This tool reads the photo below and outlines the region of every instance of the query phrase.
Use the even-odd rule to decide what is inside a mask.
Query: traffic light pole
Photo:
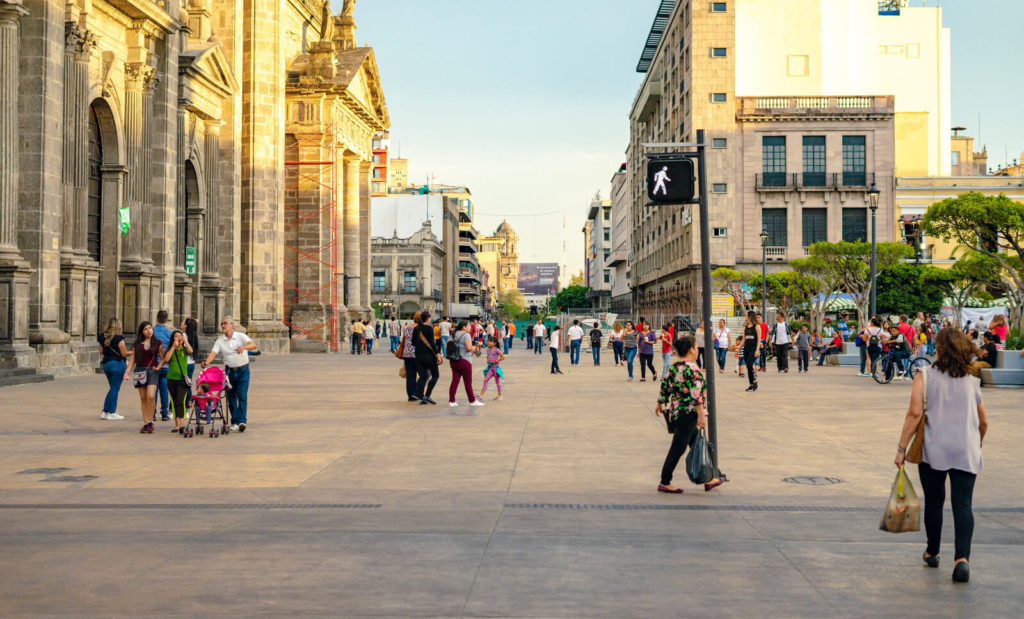
[[[708,213],[705,132],[701,129],[696,132],[696,143],[645,143],[641,147],[663,149],[671,151],[650,156],[647,179],[648,187],[648,198],[656,205],[698,204],[701,248],[701,269],[702,307],[701,316],[704,323],[704,350],[713,351],[714,342],[711,324],[711,262],[710,225]],[[697,163],[697,179],[688,178],[690,185],[683,190],[676,189],[666,190],[665,183],[658,184],[658,166],[664,163],[688,161],[691,167],[695,158]],[[713,451],[714,466],[718,469],[717,413],[714,363],[705,363],[705,382],[707,393],[708,427],[708,440],[716,447]],[[692,189],[693,180],[698,180],[699,194],[695,201]],[[680,182],[679,171],[675,170],[667,182]],[[696,152],[677,150],[696,147]],[[681,200],[673,196],[682,196]],[[662,172],[669,169],[662,167]]]

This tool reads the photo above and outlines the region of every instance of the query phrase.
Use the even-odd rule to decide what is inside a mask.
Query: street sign
[[[126,206],[118,207],[119,226],[123,235],[127,235],[130,227],[130,208]]]
[[[647,172],[647,191],[648,197],[652,202],[660,204],[679,204],[688,203],[693,200],[695,186],[694,165],[692,160],[687,158],[669,160],[656,158],[648,161]]]
[[[196,248],[191,246],[186,246],[185,251],[184,270],[187,275],[194,275],[196,272]]]

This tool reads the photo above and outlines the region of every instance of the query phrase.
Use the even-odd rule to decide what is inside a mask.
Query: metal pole
[[[660,292],[659,288],[660,284],[660,274],[661,266],[656,267],[656,284],[655,288],[656,296],[656,318],[655,329],[661,329],[661,324],[660,320],[661,316],[660,301]]]
[[[701,240],[702,319],[704,326],[705,351],[713,351],[713,331],[710,327],[711,323],[711,278],[710,231],[708,211],[705,141],[705,133],[702,128],[696,131],[698,167],[700,234]],[[720,449],[717,439],[715,372],[712,364],[705,364],[706,376],[708,415],[708,439],[716,448],[713,452],[715,468],[718,469],[718,457]]]
[[[767,321],[766,300],[767,293],[766,276],[766,244],[762,242],[762,255],[763,259],[762,264],[762,320]]]
[[[877,206],[871,207],[872,217],[872,247],[871,266],[871,290],[870,295],[871,317],[876,316],[876,279],[877,275],[876,268],[877,263],[876,248],[876,214]]]

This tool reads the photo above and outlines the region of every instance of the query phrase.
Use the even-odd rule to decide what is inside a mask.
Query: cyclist
[[[911,357],[910,343],[898,325],[890,326],[890,331],[891,337],[886,341],[889,346],[889,350],[893,352],[893,357],[897,367],[898,373],[897,378],[903,380],[908,378],[907,374],[908,366],[905,362]]]

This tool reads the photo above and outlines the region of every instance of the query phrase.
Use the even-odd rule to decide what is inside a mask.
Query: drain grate
[[[0,504],[0,509],[87,510],[272,510],[285,509],[289,510],[312,509],[376,509],[381,508],[382,504],[358,503],[309,503],[305,504],[295,503],[243,503],[221,504],[178,503],[176,504]]]
[[[71,475],[49,475],[41,481],[50,482],[68,482],[73,483],[90,481],[99,477],[95,475],[81,475],[77,476]]]
[[[71,470],[69,467],[54,467],[52,468],[37,468],[20,471],[16,474],[37,475],[53,475]]]
[[[840,484],[843,480],[835,477],[817,476],[793,476],[782,479],[783,482],[790,483],[808,485],[829,485]]]

